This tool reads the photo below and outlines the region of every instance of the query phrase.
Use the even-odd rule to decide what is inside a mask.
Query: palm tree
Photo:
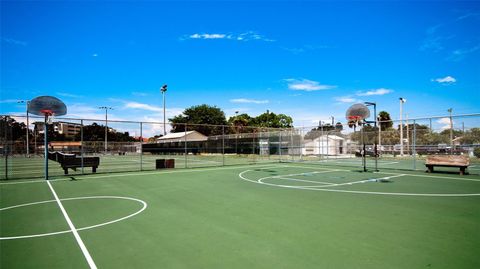
[[[392,128],[393,124],[389,113],[385,111],[380,111],[378,115],[379,124],[381,128],[381,130],[385,130],[391,128]]]

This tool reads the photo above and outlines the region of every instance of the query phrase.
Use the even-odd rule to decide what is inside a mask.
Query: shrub
[[[480,158],[480,147],[478,147],[474,149],[473,153],[475,157]]]

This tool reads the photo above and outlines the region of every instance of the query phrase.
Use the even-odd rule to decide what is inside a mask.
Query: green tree
[[[227,123],[225,115],[223,111],[219,108],[215,106],[211,106],[204,104],[196,106],[193,106],[184,110],[183,114],[174,117],[169,119],[171,123],[172,127],[172,132],[181,132],[185,131],[185,127],[187,123],[187,131],[195,130],[207,136],[216,135],[220,135],[223,133],[223,129],[221,125],[226,125]]]
[[[392,121],[389,113],[385,111],[380,111],[378,115],[379,124],[380,126],[382,131],[386,130],[393,127],[393,123]]]
[[[0,138],[8,141],[12,141],[25,140],[26,138],[26,124],[22,122],[17,122],[14,118],[7,116],[2,116],[0,119],[1,124],[0,129]],[[31,130],[29,134],[32,134]]]
[[[480,128],[473,128],[471,129],[466,131],[462,136],[461,143],[464,144],[470,145],[475,144],[480,144]]]
[[[291,117],[284,114],[276,114],[272,112],[267,111],[267,112],[260,115],[252,119],[252,122],[251,120],[253,126],[261,127],[274,128],[291,128],[293,123],[293,121]]]
[[[105,125],[100,125],[94,122],[93,124],[83,126],[83,141],[105,141]],[[130,142],[137,141],[135,138],[130,136],[128,132],[117,132],[110,128],[108,130],[108,141],[115,142]],[[75,136],[75,140],[81,140],[81,133],[77,133]]]
[[[233,116],[228,119],[228,125],[231,126],[230,131],[230,133],[248,133],[253,132],[253,128],[248,128],[252,123],[252,117],[245,113],[239,115]]]

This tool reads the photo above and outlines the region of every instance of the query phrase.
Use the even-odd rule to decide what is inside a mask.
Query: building
[[[331,155],[329,156],[345,154],[345,138],[335,135],[324,135],[318,137],[314,139],[304,140],[304,146],[302,150],[302,155]]]
[[[58,121],[60,122],[54,122],[52,123],[54,127],[54,131],[60,134],[65,134],[66,137],[73,137],[81,131],[81,124],[76,123],[66,122]],[[44,126],[44,122],[34,122],[34,130],[38,133],[43,133]]]
[[[186,142],[203,141],[207,141],[208,137],[196,131],[186,131],[188,132],[184,132],[170,133],[164,136],[157,138],[157,143],[180,142],[183,142],[188,141]]]

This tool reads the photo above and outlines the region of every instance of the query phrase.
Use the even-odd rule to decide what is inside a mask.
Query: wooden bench
[[[96,173],[96,169],[98,168],[100,161],[100,157],[83,157],[83,166],[82,163],[82,158],[77,156],[74,154],[68,154],[60,152],[49,152],[47,157],[51,160],[59,162],[63,170],[65,175],[68,175],[68,170],[69,168],[76,171],[76,168],[87,167],[92,167],[92,173]]]
[[[427,172],[431,172],[430,173],[434,171],[434,166],[447,167],[459,167],[460,169],[460,175],[464,175],[465,173],[466,168],[469,166],[470,162],[469,158],[463,155],[430,155],[429,157],[428,155],[425,164],[426,168],[427,166]]]

